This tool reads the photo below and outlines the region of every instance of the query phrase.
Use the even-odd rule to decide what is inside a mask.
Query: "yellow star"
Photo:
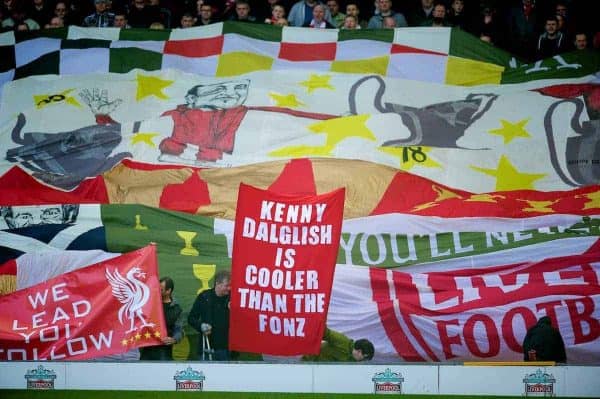
[[[550,213],[556,212],[549,207],[559,201],[558,200],[550,201],[541,201],[523,200],[519,200],[519,201],[528,203],[529,207],[523,208],[522,211],[527,212]]]
[[[502,127],[497,129],[490,130],[489,133],[501,136],[504,138],[504,144],[507,144],[517,137],[531,138],[531,137],[524,127],[529,122],[530,118],[513,123],[503,119],[500,120]]]
[[[127,346],[128,342],[128,340],[126,339],[125,339],[121,340],[122,347],[123,346]]]
[[[431,168],[441,168],[440,164],[434,161],[431,157],[426,155],[428,153],[433,149],[430,147],[384,147],[378,147],[379,151],[386,153],[398,158],[400,170],[410,170],[417,165],[419,166]]]
[[[152,336],[152,334],[150,332],[146,331],[146,334],[145,332],[144,336],[146,339],[150,339]]]
[[[295,94],[281,95],[270,91],[269,96],[276,102],[276,106],[281,107],[295,108],[301,106],[306,105],[298,100]]]
[[[156,338],[160,338],[161,334],[159,331],[155,331],[154,334],[154,335]]]
[[[583,210],[592,209],[596,209],[600,208],[600,191],[596,191],[596,192],[589,193],[576,196],[576,198],[587,198],[589,201],[584,204]]]
[[[376,140],[374,134],[366,127],[365,123],[371,115],[355,115],[345,117],[335,118],[319,122],[308,126],[308,129],[316,133],[323,133],[327,134],[326,142],[324,146],[308,146],[304,145],[285,147],[271,152],[269,155],[277,157],[281,156],[285,157],[330,156],[332,151],[338,143],[347,138],[352,137],[356,137],[372,141]]]
[[[161,99],[167,99],[170,98],[161,91],[165,88],[171,85],[175,81],[169,80],[164,80],[154,76],[144,76],[138,73],[137,78],[137,87],[136,100],[139,101],[149,96],[153,95]]]
[[[418,211],[436,206],[441,202],[448,199],[462,199],[462,196],[449,190],[443,188],[436,185],[432,185],[432,189],[437,193],[437,197],[434,201],[415,206],[412,210],[414,211]]]
[[[308,93],[312,93],[312,91],[320,88],[325,89],[334,90],[334,88],[329,82],[331,75],[323,75],[311,74],[308,80],[298,83],[301,85],[307,87]]]
[[[511,163],[508,158],[503,155],[500,160],[496,169],[490,169],[471,166],[473,170],[483,173],[496,178],[496,191],[506,191],[528,189],[535,189],[533,182],[547,176],[544,174],[531,174],[519,172]]]
[[[489,194],[474,194],[469,197],[469,198],[464,201],[467,202],[485,202],[496,203],[498,199],[505,199],[506,197],[501,195]]]
[[[136,333],[135,338],[135,340],[140,340],[142,336],[140,335],[142,334]]]
[[[57,94],[50,94],[34,95],[34,103],[39,110],[47,105],[65,102],[76,107],[81,107],[81,104],[72,96],[68,96],[69,93],[75,89],[69,89]]]
[[[147,133],[142,133],[140,132],[133,135],[132,135],[131,139],[131,143],[132,145],[138,143],[146,143],[148,146],[156,148],[156,144],[152,141],[154,137],[158,136],[160,134],[158,133],[149,132]]]

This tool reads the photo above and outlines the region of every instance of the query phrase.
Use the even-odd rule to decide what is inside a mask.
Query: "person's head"
[[[165,25],[163,23],[159,22],[153,22],[149,25],[148,29],[155,30],[163,30],[165,29]]]
[[[464,0],[453,0],[451,6],[454,13],[455,14],[462,14],[462,13],[464,9]]]
[[[390,0],[378,0],[378,3],[379,9],[382,14],[386,14],[390,12],[392,7],[392,1]]]
[[[212,17],[213,12],[212,7],[212,6],[208,4],[202,3],[199,7],[198,11],[201,18],[205,21],[209,21]]]
[[[446,6],[442,3],[437,3],[434,7],[432,13],[432,17],[436,20],[442,20],[445,18],[446,14]]]
[[[522,2],[523,6],[527,7],[529,6],[533,6],[535,3],[535,1],[533,0],[522,0]]]
[[[552,326],[552,322],[550,317],[548,316],[543,316],[538,320],[537,324],[541,325],[545,325]]]
[[[353,346],[352,357],[357,361],[367,361],[372,359],[374,355],[374,347],[372,343],[368,340],[363,338],[355,341]]]
[[[231,272],[224,270],[220,270],[215,273],[214,280],[214,284],[215,293],[218,297],[222,297],[230,294],[231,288]]]
[[[313,19],[318,22],[324,21],[325,17],[325,8],[322,4],[318,4],[313,7]]]
[[[105,0],[95,0],[94,5],[95,5],[95,9],[97,13],[103,13],[106,11],[107,7],[107,1]]]
[[[277,4],[273,6],[272,11],[272,17],[273,21],[272,22],[274,23],[280,19],[285,17],[285,8],[281,5]]]
[[[585,33],[575,33],[574,45],[577,50],[582,50],[586,49],[588,45],[587,36]]]
[[[383,18],[382,24],[383,28],[392,29],[396,27],[396,20],[391,16],[387,16]]]
[[[166,277],[163,277],[159,280],[160,284],[161,293],[162,301],[165,302],[170,302],[172,299],[172,294],[174,290],[174,284],[173,280],[169,277],[164,276]]]
[[[245,0],[237,0],[236,3],[235,9],[237,16],[238,19],[243,20],[248,19],[250,11],[250,7],[249,3]]]
[[[194,16],[190,13],[184,13],[180,20],[181,28],[189,28],[194,26],[195,20]]]
[[[551,16],[546,18],[545,27],[545,32],[546,32],[548,36],[552,37],[553,36],[557,33],[558,27],[558,22],[555,16]]]
[[[59,28],[64,27],[64,22],[62,18],[60,17],[59,17],[56,16],[52,17],[46,27],[51,29],[52,28]]]
[[[346,15],[345,19],[344,20],[343,29],[356,29],[357,27],[357,22],[355,16],[351,15]]]
[[[72,222],[76,220],[79,209],[77,205],[45,205],[43,206],[6,206],[0,207],[0,214],[4,219],[7,225],[10,229],[46,224],[60,224]]]
[[[136,9],[140,10],[144,8],[145,8],[146,2],[145,0],[133,0],[133,4]]]
[[[113,26],[116,27],[120,28],[124,28],[126,27],[128,23],[127,16],[124,12],[119,12],[115,14]]]
[[[24,22],[20,22],[16,25],[15,26],[15,30],[18,31],[28,31],[30,30],[28,24]]]
[[[555,13],[556,15],[560,15],[563,17],[567,17],[568,9],[567,4],[563,2],[557,2],[555,6]]]
[[[331,16],[336,16],[339,12],[339,4],[338,0],[328,0],[326,4],[330,12]]]
[[[60,1],[55,4],[54,11],[54,15],[58,17],[64,18],[68,11],[67,3]]]
[[[348,2],[346,6],[346,15],[354,16],[357,20],[358,22],[358,18],[360,11],[357,3],[349,2]]]
[[[189,108],[202,109],[202,108],[215,109],[224,109],[233,108],[242,105],[247,98],[249,86],[249,80],[236,80],[212,84],[198,85],[189,90],[185,98]]]

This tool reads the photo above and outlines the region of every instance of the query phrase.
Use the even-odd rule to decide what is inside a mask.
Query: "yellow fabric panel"
[[[350,73],[359,73],[387,75],[387,71],[389,63],[389,56],[383,56],[374,58],[355,60],[337,60],[332,62],[331,67],[331,72]]]
[[[271,70],[274,60],[273,58],[248,52],[231,52],[219,56],[219,59],[215,76],[220,77],[235,76],[261,70]]]
[[[449,56],[447,63],[445,83],[454,85],[471,86],[485,84],[501,84],[502,73],[506,70],[504,67],[489,63],[451,56]]]

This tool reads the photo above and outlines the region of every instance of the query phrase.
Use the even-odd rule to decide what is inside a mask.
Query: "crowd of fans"
[[[594,0],[397,0],[266,0],[1,0],[0,16],[3,30],[29,30],[55,28],[71,25],[90,27],[150,28],[157,29],[200,26],[228,20],[296,27],[354,29],[372,28],[377,29],[427,26],[434,27],[457,27],[475,35],[486,41],[527,59],[539,59],[570,50],[600,47],[600,24],[599,19],[600,1]]]

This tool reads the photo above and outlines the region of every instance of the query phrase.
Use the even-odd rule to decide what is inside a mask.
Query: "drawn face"
[[[190,93],[186,96],[186,101],[191,108],[209,108],[226,109],[236,107],[242,105],[247,98],[248,92],[249,82],[245,80],[239,80],[196,87],[196,94]]]
[[[48,224],[58,224],[63,223],[63,217],[62,208],[58,206],[40,207],[32,206],[12,206],[12,217],[8,216],[6,218],[7,224],[12,228],[18,228],[27,227],[35,225]]]

